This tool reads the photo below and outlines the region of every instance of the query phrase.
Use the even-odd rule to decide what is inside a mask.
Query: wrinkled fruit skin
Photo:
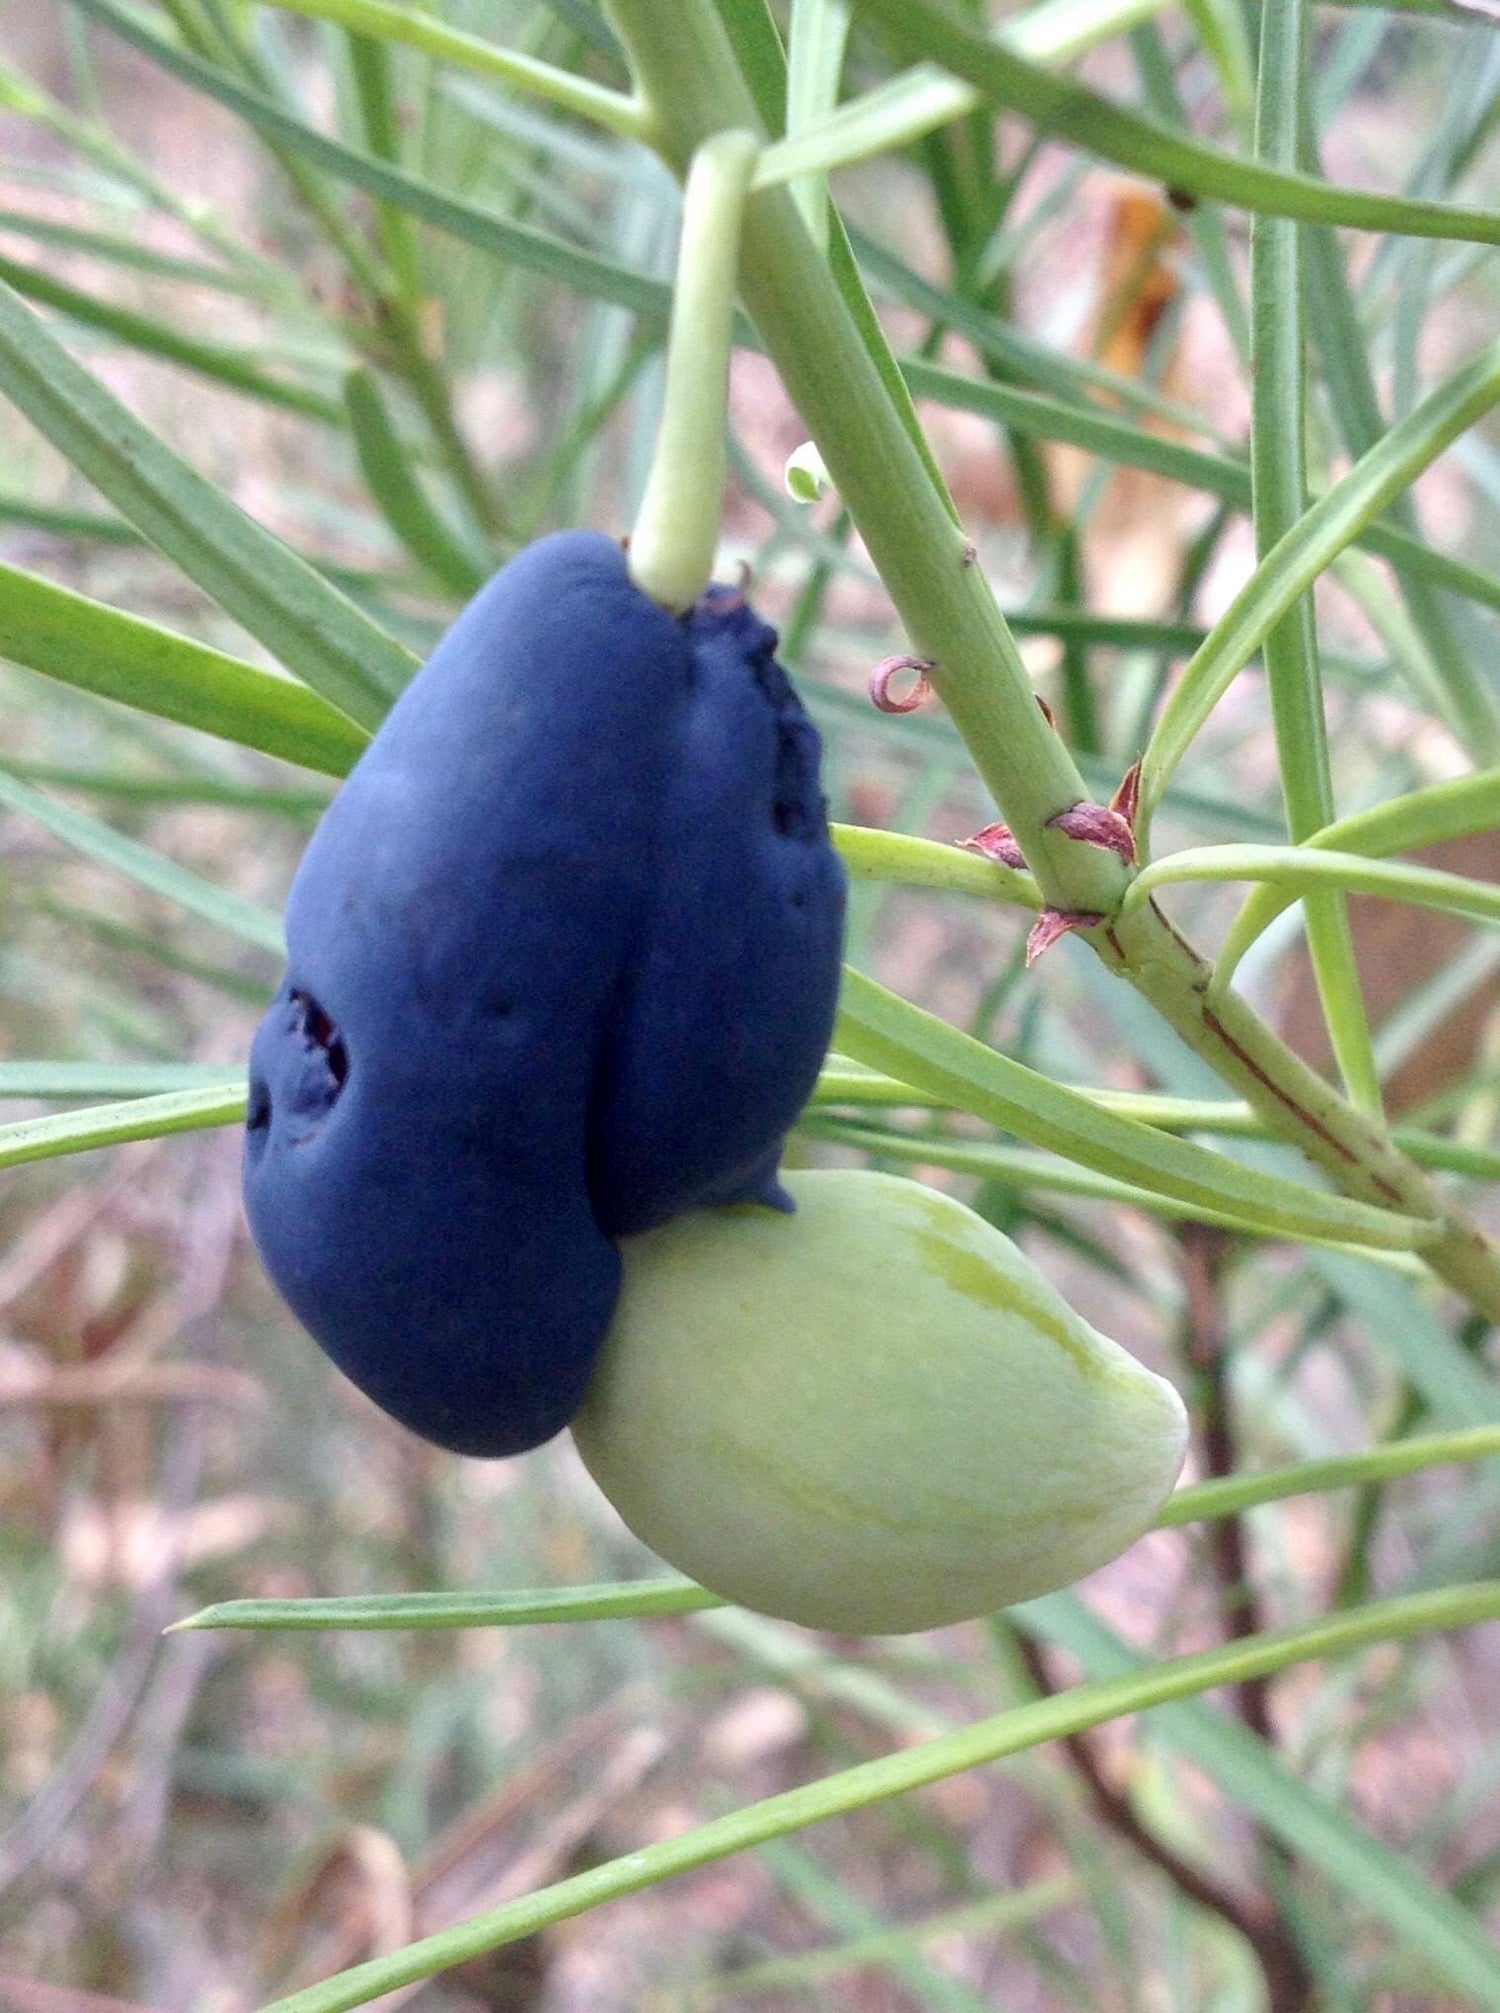
[[[809,1626],[854,1633],[910,1632],[973,1618],[1071,1582],[1112,1558],[1147,1527],[1171,1490],[1185,1456],[1187,1416],[1175,1390],[1085,1323],[1004,1235],[951,1198],[908,1181],[866,1172],[789,1173],[795,1216],[739,1208],[690,1215],[624,1245],[625,1279],[614,1321],[573,1433],[592,1475],[637,1536],[663,1559],[729,1600]]]
[[[253,1043],[244,1184],[250,1226],[267,1269],[304,1325],[351,1379],[410,1429],[456,1452],[492,1456],[524,1451],[558,1432],[579,1404],[620,1287],[616,1237],[724,1197],[784,1203],[774,1177],[782,1139],[810,1093],[832,1027],[842,933],[843,873],[828,841],[813,732],[772,656],[775,634],[722,589],[681,621],[637,591],[612,540],[576,531],[541,540],[514,558],[467,607],[393,709],[313,835],[287,901],[288,974]]]

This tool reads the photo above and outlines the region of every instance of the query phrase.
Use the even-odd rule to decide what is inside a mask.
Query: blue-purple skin
[[[693,650],[695,682],[659,842],[661,878],[607,1049],[591,1183],[601,1221],[615,1234],[639,1233],[705,1203],[755,1201],[791,1209],[775,1175],[782,1144],[812,1091],[831,1035],[836,1005],[845,900],[845,872],[830,843],[819,773],[820,741],[774,654],[777,636],[733,590],[713,587],[686,619]]]
[[[595,1219],[585,1184],[591,1103],[620,979],[654,884],[655,857],[636,835],[653,828],[670,783],[675,735],[661,729],[680,715],[691,682],[691,652],[682,625],[630,585],[619,548],[601,535],[569,532],[530,546],[479,592],[401,697],[313,835],[288,897],[288,977],[253,1046],[244,1192],[253,1235],[273,1280],[316,1341],[373,1400],[416,1432],[456,1452],[503,1456],[549,1439],[576,1411],[618,1292],[619,1256]]]
[[[401,697],[313,836],[288,898],[289,973],[253,1043],[245,1168],[246,1209],[261,1256],[291,1307],[334,1361],[380,1406],[427,1439],[466,1455],[509,1455],[550,1439],[576,1412],[616,1301],[621,1267],[612,1239],[713,1200],[782,1200],[773,1176],[783,1137],[810,1090],[831,1028],[839,965],[844,882],[824,825],[815,735],[773,658],[774,635],[724,589],[680,621],[631,585],[619,546],[593,533],[562,533],[526,549],[478,594]]]

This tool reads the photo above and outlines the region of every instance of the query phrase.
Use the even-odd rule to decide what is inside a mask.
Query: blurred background
[[[998,1620],[908,1640],[844,1642],[741,1613],[450,1635],[160,1635],[164,1624],[218,1598],[583,1583],[652,1571],[563,1441],[506,1465],[467,1464],[420,1446],[339,1379],[277,1303],[245,1239],[232,1126],[26,1166],[0,1175],[0,2005],[17,2013],[230,2013],[738,1804],[1072,1681],[1089,1667]],[[869,2009],[1442,2009],[1465,2004],[1373,1902],[1361,1840],[1500,1930],[1500,1632],[1491,1627],[1297,1672],[1191,1710],[1251,1736],[1257,1791],[1184,1719],[1124,1724],[779,1843],[548,1931],[407,1995],[425,2009],[603,2013],[728,2005]],[[0,9],[0,275],[32,299],[87,367],[188,459],[422,652],[489,565],[539,530],[580,522],[623,535],[645,472],[660,391],[655,335],[625,311],[329,182],[62,0]],[[1019,386],[1131,417],[1140,438],[1226,456],[1244,441],[1243,218],[1204,219],[1071,153],[975,118],[837,184],[896,345],[985,387]],[[1058,1192],[952,1151],[984,1128],[816,1108],[792,1148],[805,1162],[898,1167],[950,1187],[1021,1238],[1084,1314],[1176,1380],[1195,1406],[1194,1474],[1273,1465],[1420,1425],[1496,1417],[1485,1338],[1394,1275]],[[1097,795],[1119,781],[1168,678],[1248,572],[1252,533],[1223,493],[1107,461],[943,387],[920,408],[985,570]],[[274,960],[12,807],[0,823],[0,1121],[233,1073],[278,971]],[[397,51],[385,101],[337,31],[226,1],[153,16],[250,51],[266,92],[466,202],[667,278],[677,197],[654,161],[464,73]],[[869,667],[903,639],[835,500],[791,504],[780,471],[803,434],[762,357],[740,355],[733,379],[734,476],[720,575],[743,560],[825,736],[832,814],[955,840],[992,816],[939,709],[883,719],[862,696]],[[1081,1591],[1110,1638],[1159,1655],[1312,1614],[1367,1587],[1390,1592],[1500,1571],[1500,1490],[1479,1469],[1280,1505],[1233,1523],[1150,1536]],[[331,781],[0,661],[0,746],[6,775],[232,893],[276,909]],[[1215,1082],[1072,944],[1023,973],[1024,914],[862,885],[852,901],[850,958],[950,1019],[1068,1081],[1213,1096]],[[1339,180],[1495,197],[1500,44],[1485,26],[1356,8],[1319,14],[1314,58],[1325,170]],[[1482,1154],[1493,1149],[1500,1070],[1495,937],[1388,906],[1357,920],[1392,1105]],[[1466,769],[1466,750],[1404,674],[1431,642],[1378,561],[1352,551],[1318,593],[1336,773],[1345,809]],[[266,654],[119,519],[10,405],[0,403],[0,561],[263,663]],[[1452,247],[1352,238],[1341,247],[1385,409],[1397,414],[1495,324],[1495,259]],[[1157,848],[1283,831],[1260,671],[1242,677],[1159,818]],[[1179,14],[1087,64],[1095,85],[1134,98],[1145,80],[1226,145],[1244,116]],[[1468,436],[1417,488],[1426,537],[1480,567],[1500,564],[1495,429]],[[611,81],[616,62],[592,8],[445,0],[443,19]],[[1293,912],[1258,948],[1241,981],[1314,1060],[1322,1037]],[[1304,1788],[1339,1814],[1323,1852],[1287,1848],[1263,1807]],[[1430,1333],[1469,1376],[1446,1416],[1405,1367]],[[1448,599],[1443,632],[1493,672],[1493,617]],[[1196,940],[1212,942],[1235,891],[1193,888],[1172,905]],[[1326,363],[1315,385],[1319,469],[1346,465]],[[404,322],[372,308],[365,267],[376,255],[400,276]],[[1493,878],[1500,846],[1484,838],[1446,849],[1443,863]],[[1046,358],[1112,373],[1046,383]],[[416,500],[390,470],[393,440],[416,472]]]

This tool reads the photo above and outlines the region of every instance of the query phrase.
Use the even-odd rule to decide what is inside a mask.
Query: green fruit
[[[1113,1557],[1147,1528],[1179,1475],[1187,1420],[1176,1390],[1084,1322],[1008,1238],[950,1197],[900,1178],[845,1171],[787,1174],[795,1216],[750,1206],[693,1212],[623,1245],[625,1285],[573,1433],[590,1472],[633,1531],[663,1559],[731,1601],[811,1626],[861,1634],[923,1630],[990,1612],[1073,1581]]]

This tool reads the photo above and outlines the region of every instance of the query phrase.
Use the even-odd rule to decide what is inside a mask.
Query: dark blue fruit
[[[686,619],[696,677],[661,829],[659,883],[607,1049],[592,1182],[600,1219],[613,1234],[644,1232],[695,1206],[746,1199],[790,1208],[775,1178],[781,1146],[813,1088],[831,1032],[842,939],[845,873],[828,840],[816,735],[774,654],[777,636],[732,590],[712,589]]]
[[[458,1452],[499,1456],[540,1444],[576,1411],[614,1307],[621,1268],[612,1240],[712,1200],[779,1199],[774,1170],[783,1137],[809,1092],[832,1026],[844,885],[824,824],[815,736],[772,655],[775,639],[734,594],[714,590],[681,621],[634,588],[617,545],[591,533],[540,540],[507,565],[470,604],[397,703],[313,836],[288,901],[289,973],[252,1046],[244,1190],[254,1240],[290,1306],[339,1366],[381,1406],[421,1435]]]

